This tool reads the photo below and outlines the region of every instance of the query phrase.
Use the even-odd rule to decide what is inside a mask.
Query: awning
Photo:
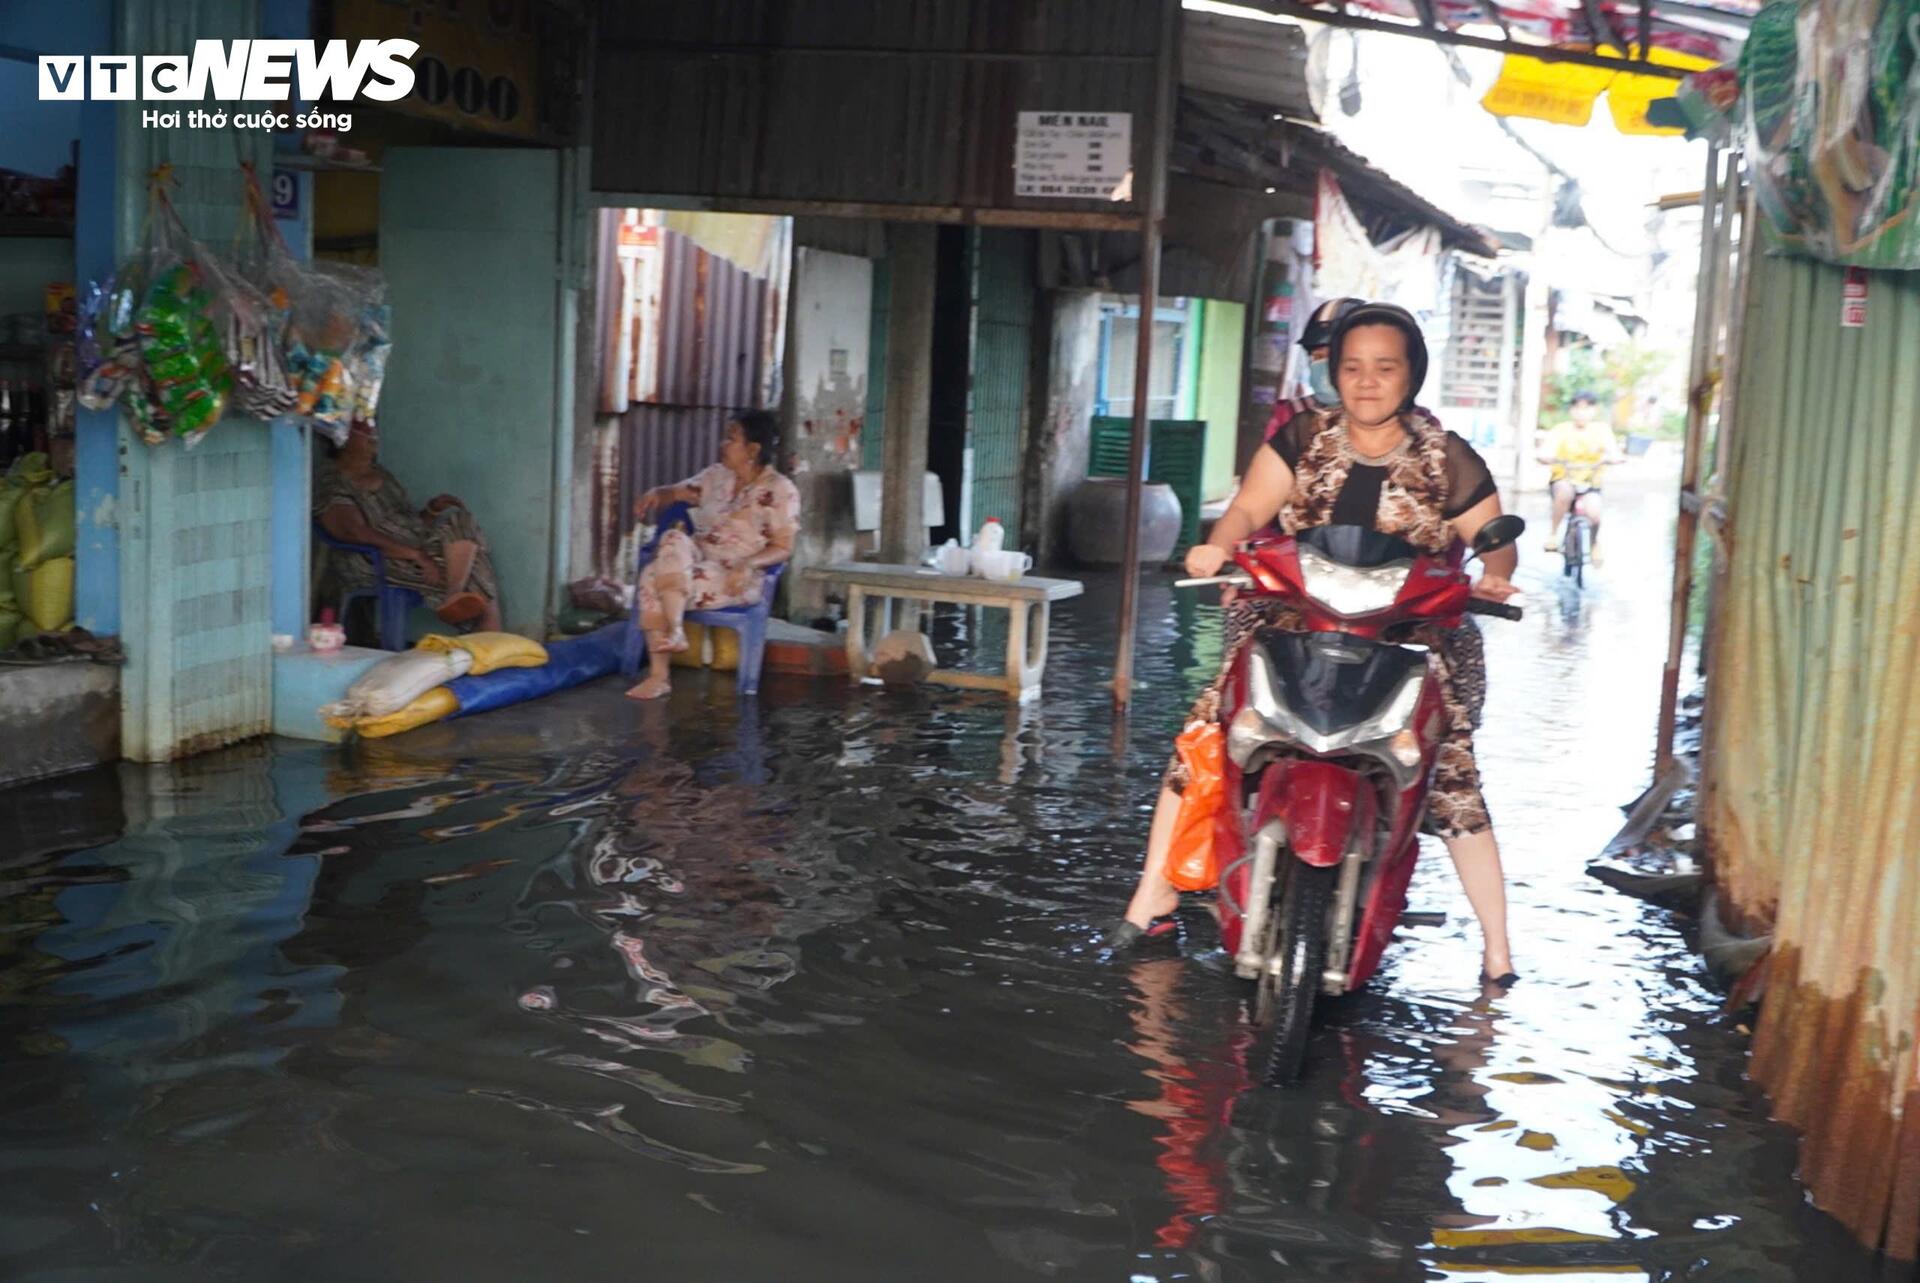
[[[1605,71],[1638,73],[1656,80],[1676,81],[1689,70],[1735,59],[1760,0],[1326,0],[1235,0],[1247,7],[1286,17],[1351,29],[1377,30],[1526,57],[1561,68],[1584,66]],[[1663,52],[1703,62],[1674,63],[1662,56]]]
[[[1529,118],[1581,128],[1588,124],[1600,96],[1605,95],[1616,129],[1625,134],[1681,135],[1685,126],[1666,126],[1649,122],[1649,110],[1654,100],[1673,97],[1676,82],[1666,76],[1545,62],[1528,54],[1507,54],[1500,74],[1481,104],[1496,116]],[[1684,72],[1702,71],[1716,64],[1705,56],[1654,46],[1649,57],[1654,64]],[[1627,57],[1638,61],[1637,47]],[[1618,53],[1603,47],[1602,53]]]
[[[1436,229],[1445,245],[1490,259],[1501,249],[1488,232],[1453,215],[1373,165],[1322,129],[1240,100],[1188,90],[1180,96],[1171,166],[1178,173],[1256,192],[1313,194],[1322,169],[1332,172],[1357,210],[1369,221],[1371,238],[1377,242],[1425,225]]]

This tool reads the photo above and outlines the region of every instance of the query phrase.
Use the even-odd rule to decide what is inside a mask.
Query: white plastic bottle
[[[974,552],[999,553],[1004,548],[1005,532],[1002,523],[995,517],[989,517],[982,526],[976,535],[973,548]]]

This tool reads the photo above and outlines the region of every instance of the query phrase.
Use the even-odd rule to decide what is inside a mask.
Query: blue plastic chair
[[[352,604],[357,600],[370,599],[375,602],[376,626],[381,649],[396,652],[408,649],[407,627],[411,610],[425,603],[422,595],[414,590],[390,584],[386,578],[384,555],[377,547],[346,542],[332,537],[318,520],[313,525],[314,536],[327,548],[368,558],[373,568],[374,587],[349,590],[343,593],[337,608],[338,621],[344,628]]]
[[[714,609],[686,611],[685,620],[709,628],[720,627],[734,630],[740,637],[737,694],[743,697],[758,693],[763,665],[767,631],[778,586],[786,567],[784,563],[765,569],[762,598],[758,603]],[[654,538],[642,549],[637,559],[634,608],[630,611],[623,660],[623,673],[629,677],[637,675],[644,652],[644,634],[639,625],[638,572],[651,562],[664,535],[675,526],[693,534],[691,509],[684,503],[669,506],[661,515]]]

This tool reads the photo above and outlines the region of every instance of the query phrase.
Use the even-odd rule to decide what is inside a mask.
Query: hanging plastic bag
[[[170,170],[163,165],[152,177],[149,213],[141,250],[116,274],[115,286],[105,299],[106,337],[112,339],[114,361],[137,360],[137,376],[128,381],[120,397],[145,441],[152,446],[174,437],[195,445],[223,414],[233,385],[232,370],[220,341],[219,327],[225,313],[227,273],[210,252],[192,238],[169,198]]]
[[[1176,740],[1176,750],[1188,774],[1188,784],[1183,792],[1166,865],[1166,878],[1180,891],[1202,891],[1218,884],[1219,870],[1214,847],[1214,823],[1225,798],[1224,777],[1224,736],[1218,723],[1201,720],[1190,725]]]
[[[256,352],[254,319],[241,311],[229,349],[239,349],[247,412],[263,419],[297,414],[337,444],[343,444],[355,418],[373,420],[385,367],[389,336],[384,278],[375,270],[336,264],[304,264],[294,257],[279,233],[252,169],[245,167],[248,212],[236,250],[238,273],[265,303],[270,343]]]
[[[246,213],[241,221],[234,250],[234,274],[245,287],[242,304],[231,311],[225,334],[226,351],[235,370],[234,407],[241,413],[266,422],[294,412],[299,398],[285,357],[285,331],[293,298],[305,271],[285,244],[251,164],[242,164]]]
[[[89,283],[78,304],[76,320],[76,387],[79,403],[89,410],[102,411],[110,409],[121,400],[138,373],[137,352],[129,339],[125,344],[116,339],[111,328],[111,304],[117,292],[116,278],[111,273],[105,281]]]

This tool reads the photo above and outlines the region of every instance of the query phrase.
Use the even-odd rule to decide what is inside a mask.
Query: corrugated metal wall
[[[149,448],[123,427],[118,517],[121,543],[121,619],[130,659],[123,680],[123,754],[134,760],[163,761],[269,732],[271,725],[270,533],[272,505],[271,445],[265,426],[229,417],[192,452],[174,444]],[[246,157],[265,165],[269,139],[259,132],[142,128],[139,101],[124,104],[120,128],[118,237],[123,254],[136,246],[147,207],[146,174],[161,163],[173,165],[176,205],[192,232],[212,246],[228,244],[243,207],[238,161]],[[259,36],[259,7],[250,0],[158,0],[151,4],[118,6],[116,47],[132,52],[177,52],[200,40]]]
[[[615,572],[615,552],[630,523],[634,499],[650,488],[679,481],[717,460],[719,444],[730,412],[747,408],[770,408],[778,404],[782,379],[786,277],[770,280],[748,272],[672,230],[657,227],[660,261],[658,308],[638,307],[631,318],[633,347],[650,347],[653,360],[633,363],[651,371],[649,383],[618,418],[617,459],[611,476],[602,475],[596,500],[595,562],[605,573]],[[603,213],[602,236],[616,234],[621,211]],[[621,288],[617,272],[606,280],[609,288]]]
[[[1008,547],[1019,547],[1024,533],[1021,518],[1021,462],[1029,404],[1028,379],[1032,358],[1036,247],[1032,231],[977,229],[974,251],[974,319],[971,400],[968,443],[973,452],[972,512],[966,518],[973,527],[996,515],[1006,527]]]
[[[1012,151],[1019,110],[1124,111],[1134,113],[1136,170],[1148,142],[1139,124],[1149,111],[1161,0],[808,0],[776,5],[760,0],[641,0],[601,8],[594,84],[592,186],[600,192],[955,206],[1126,211],[1110,202],[1013,199]]]
[[[1710,734],[1702,812],[1717,881],[1739,915],[1755,927],[1771,925],[1775,943],[1752,1065],[1780,1117],[1804,1129],[1802,1171],[1818,1203],[1864,1238],[1907,1260],[1920,1253],[1920,1082],[1915,1050],[1920,1010],[1920,595],[1920,277],[1873,273],[1864,328],[1840,327],[1844,270],[1802,259],[1756,258],[1740,356],[1729,495],[1732,535],[1710,663]]]

